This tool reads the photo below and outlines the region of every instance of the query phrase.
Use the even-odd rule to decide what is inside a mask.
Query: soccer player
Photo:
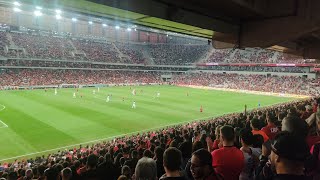
[[[133,101],[132,108],[135,109],[136,107],[136,103],[137,102]]]
[[[57,88],[55,88],[55,93],[53,94],[57,95]]]
[[[160,92],[157,92],[157,96],[159,99],[160,95]]]
[[[107,102],[111,101],[110,100],[110,96],[108,94],[106,101]]]
[[[133,89],[132,94],[135,95],[136,95],[136,91],[137,90]]]
[[[95,90],[93,90],[93,94],[95,95]]]
[[[74,92],[73,94],[73,98],[76,98],[76,93]]]
[[[100,90],[99,86],[97,89],[97,92],[101,91]]]

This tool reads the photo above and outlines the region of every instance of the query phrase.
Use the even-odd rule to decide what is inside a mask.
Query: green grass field
[[[171,86],[140,86],[136,87],[131,87],[136,89],[137,95],[133,96],[129,87],[116,87],[100,88],[100,91],[93,95],[93,88],[80,89],[75,99],[71,97],[75,89],[59,89],[57,97],[54,94],[54,89],[50,89],[46,92],[42,90],[10,91],[0,91],[0,161],[11,161],[16,158],[20,158],[40,155],[56,151],[63,149],[74,147],[78,144],[88,144],[103,140],[112,137],[144,130],[160,128],[169,125],[218,116],[226,113],[242,111],[245,103],[250,108],[256,108],[260,102],[261,106],[265,106],[293,100],[292,98],[276,97],[210,90],[204,90]],[[107,103],[106,98],[108,93],[112,94],[111,101]],[[137,108],[132,110],[131,106],[135,99]],[[160,98],[155,98],[157,91],[161,93]],[[204,112],[200,113],[199,109],[202,104]],[[78,97],[83,93],[83,98]],[[121,100],[124,96],[125,100]]]

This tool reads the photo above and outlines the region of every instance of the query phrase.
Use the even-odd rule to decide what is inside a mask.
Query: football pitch
[[[110,87],[100,88],[100,92],[95,88],[87,88],[79,89],[74,99],[73,95],[74,89],[58,89],[58,94],[54,96],[54,89],[42,90],[4,91],[0,91],[0,161],[11,161],[18,159],[46,154],[63,149],[70,149],[74,147],[79,147],[79,144],[91,144],[119,136],[146,130],[158,129],[171,125],[210,118],[233,112],[244,111],[244,104],[247,104],[248,109],[257,108],[259,103],[263,106],[294,100],[293,98],[279,97],[210,90],[206,90],[172,86],[128,86],[124,87]],[[136,103],[136,109],[131,108],[134,100]],[[108,93],[110,96],[110,101],[106,102]],[[134,88],[136,91],[136,95],[131,94]],[[202,105],[204,112],[199,112]],[[158,92],[160,93],[160,97],[156,97]],[[79,97],[82,93],[83,97]]]

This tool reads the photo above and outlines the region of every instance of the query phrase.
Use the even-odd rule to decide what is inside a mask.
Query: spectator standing
[[[212,154],[212,166],[215,168],[216,172],[220,174],[227,180],[239,179],[239,176],[244,167],[245,163],[244,162],[244,156],[242,152],[234,146],[235,133],[233,127],[226,125],[221,128],[220,133],[220,141],[221,141],[223,145],[224,146],[214,151],[210,154]]]

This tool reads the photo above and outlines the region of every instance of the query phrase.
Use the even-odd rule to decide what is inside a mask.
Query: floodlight
[[[36,10],[35,12],[34,10],[34,15],[37,16],[42,16],[42,12],[38,10]]]
[[[54,11],[58,14],[61,14],[62,11],[58,9]]]
[[[20,3],[16,1],[17,2],[12,3],[16,6],[20,6],[21,4]]]
[[[115,26],[116,29],[120,29],[120,27],[119,26]]]
[[[90,25],[94,23],[91,21],[88,22]]]
[[[43,7],[37,6],[36,5],[36,9],[41,10],[42,8]]]
[[[135,31],[137,31],[136,27],[134,30]]]
[[[131,32],[129,31],[133,30],[131,28],[127,28],[127,31]]]
[[[106,24],[102,24],[103,28],[104,27],[108,26]]]
[[[16,7],[14,7],[13,10],[15,12],[21,12],[21,9],[20,9]]]
[[[72,18],[72,21],[75,22],[78,20],[76,18]]]
[[[62,18],[60,14],[57,14],[56,17],[57,21],[58,20]]]

